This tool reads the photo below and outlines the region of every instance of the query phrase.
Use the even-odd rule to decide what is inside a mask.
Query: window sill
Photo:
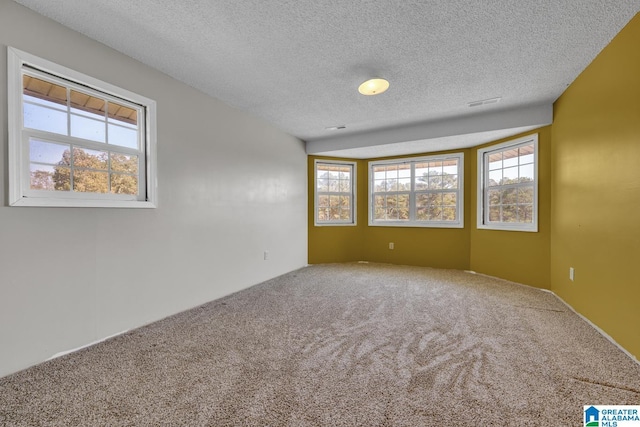
[[[477,229],[481,230],[504,231],[526,232],[533,233],[537,233],[538,229],[537,225],[529,227],[517,226],[506,226],[478,224]]]
[[[10,203],[10,206],[15,207],[77,207],[100,208],[139,208],[152,209],[158,207],[154,203],[147,201],[96,200],[51,199],[39,198],[28,198],[24,197]]]
[[[438,223],[424,224],[412,222],[394,222],[391,221],[387,222],[369,222],[368,226],[377,227],[393,227],[416,228],[433,228],[456,229],[460,229],[464,228],[464,224],[460,223]]]
[[[358,224],[354,223],[314,223],[314,226],[317,227],[331,227],[336,226],[340,227],[349,226],[355,226]]]

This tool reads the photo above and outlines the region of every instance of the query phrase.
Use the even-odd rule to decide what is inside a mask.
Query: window
[[[9,104],[9,188],[10,206],[145,207],[155,207],[156,198],[155,177],[155,102],[143,97],[13,48],[8,48],[9,76],[8,82]]]
[[[316,185],[315,198],[315,225],[356,225],[356,210],[355,206],[356,196],[356,166],[355,162],[321,161],[317,159],[314,163],[315,167],[315,181]]]
[[[478,150],[478,228],[537,232],[537,200],[538,196],[537,176],[538,138],[537,134],[506,143]]]
[[[463,211],[463,153],[456,153],[451,155],[369,162],[370,201],[369,206],[369,225],[384,226],[399,226],[461,228],[464,226]]]

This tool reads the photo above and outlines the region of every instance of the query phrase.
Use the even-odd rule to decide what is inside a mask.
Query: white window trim
[[[480,229],[509,231],[538,232],[538,167],[539,163],[538,150],[538,133],[510,141],[478,149],[477,153],[478,171],[477,206],[477,228]],[[534,149],[534,182],[533,223],[487,223],[486,218],[487,213],[485,199],[485,154],[495,151],[502,151],[508,148],[531,143],[533,141]]]
[[[451,154],[426,156],[420,157],[411,157],[379,161],[370,161],[368,165],[369,182],[368,195],[368,226],[391,227],[410,227],[443,228],[464,228],[464,153],[453,153]],[[428,161],[453,159],[454,158],[458,159],[458,180],[459,186],[457,190],[458,195],[457,200],[457,209],[456,216],[459,221],[415,221],[415,190],[414,185],[415,163]],[[412,163],[411,173],[412,179],[410,198],[410,221],[374,221],[374,215],[373,188],[374,184],[373,167],[378,165],[393,164],[400,163]]]
[[[157,208],[157,190],[156,117],[156,104],[153,100],[94,78],[12,47],[7,47],[8,105],[8,161],[9,183],[9,206],[82,207],[145,208]],[[21,72],[24,65],[30,66],[63,79],[68,80],[121,99],[143,106],[145,110],[145,165],[146,195],[145,200],[125,200],[97,198],[92,194],[74,195],[65,199],[58,194],[47,197],[25,197],[24,180],[20,175],[26,166],[22,140],[22,79]]]
[[[314,161],[314,226],[322,227],[325,226],[357,226],[357,162],[351,161],[328,160],[316,159]],[[324,164],[347,165],[352,167],[351,186],[351,213],[352,219],[349,221],[340,220],[334,221],[326,221],[318,222],[318,210],[317,171],[317,164]]]

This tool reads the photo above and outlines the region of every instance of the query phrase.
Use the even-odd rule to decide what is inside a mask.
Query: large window
[[[415,158],[386,161],[369,162],[369,224],[377,226],[400,226],[460,228],[464,227],[463,210],[463,153]]]
[[[322,160],[314,161],[315,169],[315,225],[356,225],[356,220],[356,166],[355,162],[345,162]]]
[[[537,134],[498,145],[484,148],[478,150],[478,228],[537,232],[537,207],[538,203],[537,168],[537,153],[538,139]]]
[[[10,205],[18,206],[155,207],[155,172],[154,149],[155,103],[151,100],[10,47],[8,51],[9,69],[9,157]]]

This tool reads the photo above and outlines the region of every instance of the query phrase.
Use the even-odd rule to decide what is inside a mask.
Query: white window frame
[[[499,144],[477,149],[478,175],[477,202],[477,228],[480,229],[531,232],[538,232],[538,169],[539,165],[538,146],[538,133],[510,141]],[[498,152],[530,144],[533,143],[534,149],[534,184],[533,207],[533,222],[526,223],[489,222],[488,218],[487,195],[488,187],[487,183],[488,175],[486,172],[487,162],[485,161],[491,153]],[[518,184],[512,184],[512,186],[518,186]]]
[[[417,227],[440,228],[464,228],[464,152],[450,154],[426,156],[422,157],[412,157],[389,160],[377,161],[370,161],[368,166],[369,172],[369,185],[368,210],[369,226],[396,227]],[[422,221],[416,220],[416,194],[424,191],[415,191],[415,164],[417,163],[449,160],[450,159],[458,159],[458,186],[456,200],[456,215],[457,221]],[[410,209],[410,216],[408,221],[374,220],[374,188],[375,182],[373,168],[380,165],[389,165],[391,164],[411,164],[411,185],[409,205]]]
[[[314,226],[353,226],[357,225],[357,185],[357,163],[352,161],[325,160],[321,159],[314,159]],[[351,199],[350,203],[351,211],[351,220],[342,220],[320,221],[318,217],[319,202],[318,199],[319,193],[317,188],[318,172],[318,164],[323,164],[343,166],[347,166],[351,167],[351,190],[350,195]]]
[[[153,208],[157,207],[156,104],[153,100],[12,47],[7,47],[8,81],[8,142],[9,206],[84,207]],[[64,81],[65,86],[78,89],[87,94],[95,93],[104,98],[113,100],[124,105],[133,105],[143,113],[144,120],[139,120],[139,168],[138,183],[142,182],[138,195],[126,195],[34,190],[30,190],[29,155],[29,138],[33,137],[50,142],[59,142],[67,145],[77,143],[80,148],[108,150],[107,144],[102,143],[92,146],[83,139],[23,128],[23,88],[22,75],[27,67],[29,74],[49,76],[51,82]]]

